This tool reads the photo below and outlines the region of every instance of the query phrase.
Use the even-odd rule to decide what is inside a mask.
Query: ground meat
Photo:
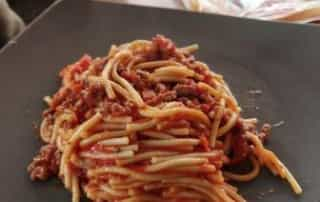
[[[174,42],[168,38],[167,38],[162,35],[155,35],[157,36],[152,39],[152,42],[159,52],[160,59],[171,60],[175,60],[179,62],[188,66],[196,61],[194,56],[190,54],[186,54],[179,50],[176,46]]]
[[[182,97],[195,97],[199,96],[199,91],[196,85],[197,84],[177,84],[174,88],[174,89],[177,93],[177,96]]]
[[[165,84],[161,83],[157,83],[155,87],[156,92],[161,93],[165,92],[167,90],[167,86]]]
[[[250,151],[250,148],[247,142],[243,136],[239,134],[234,136],[231,143],[232,153],[233,155],[231,159],[230,164],[237,164],[247,159],[247,157]]]
[[[156,35],[153,39],[152,37],[152,42],[158,49],[160,54],[160,58],[163,59],[168,59],[175,56],[176,54],[176,47],[174,43],[169,39],[165,37],[162,35]]]
[[[209,115],[210,118],[214,118],[214,115],[213,117],[215,110],[216,112],[215,105],[216,107],[216,103],[214,99],[215,98],[211,98],[213,97],[209,95],[208,98],[209,99],[204,100],[204,103],[200,104],[200,108],[204,113],[209,114],[211,111],[211,115]],[[203,101],[202,96],[200,96],[200,101],[201,99],[203,103]]]
[[[57,174],[59,166],[61,155],[56,146],[51,144],[43,145],[39,152],[39,154],[35,157],[34,158],[32,162],[28,167],[28,171],[32,180],[45,180],[52,176]]]
[[[80,99],[80,96],[82,92],[85,88],[84,82],[80,81],[82,82],[72,82],[70,85],[66,86],[61,87],[57,93],[55,93],[50,104],[50,108],[54,111],[57,107],[62,106],[65,108],[72,105],[78,100]]]
[[[88,112],[88,110],[92,110],[98,104],[96,103],[102,102],[105,96],[105,91],[103,87],[99,85],[94,85],[82,84],[73,84],[67,88],[63,87],[64,90],[59,90],[59,92],[53,97],[52,102],[50,106],[51,111],[54,112],[65,111],[63,110],[68,109],[74,112],[80,121],[83,121],[87,116],[85,115],[92,112]]]
[[[181,102],[186,106],[190,108],[201,109],[201,106],[199,101],[198,98],[192,98],[192,99],[185,97],[179,97],[177,100]]]
[[[175,100],[177,96],[175,91],[166,91],[168,92],[160,93],[160,97],[162,98],[162,101],[167,102]]]
[[[199,98],[206,103],[212,105],[214,105],[216,102],[215,98],[210,95],[211,94],[205,93],[201,93],[203,94],[200,94]]]
[[[97,103],[98,103],[104,98],[105,94],[105,90],[103,86],[93,85],[91,85],[86,89],[82,91],[82,96],[81,96],[83,100],[89,108],[91,108],[95,107]]]
[[[71,90],[70,89],[66,87],[63,87],[59,89],[58,92],[53,95],[52,100],[50,104],[50,108],[53,109],[54,109],[63,102],[66,98],[71,92]]]
[[[127,115],[131,115],[132,117],[136,117],[137,115],[137,106],[133,103],[129,101],[114,101],[106,100],[103,104],[103,109],[102,113],[105,115],[120,116]]]
[[[159,95],[154,96],[150,99],[146,100],[146,103],[150,105],[155,105],[160,103],[161,102],[167,102],[175,100],[177,98],[176,91],[166,91],[164,92],[157,94]]]
[[[92,58],[88,55],[84,55],[79,61],[62,69],[62,70],[60,73],[60,77],[62,77],[63,85],[67,86],[69,85],[76,80],[76,77],[82,73],[86,70],[87,70],[92,61]]]
[[[130,113],[130,109],[127,108],[116,102],[107,102],[106,101],[105,106],[108,112],[112,114],[113,115],[125,115]]]
[[[64,111],[65,108],[69,108],[70,107],[70,108],[76,115],[81,122],[84,121],[84,116],[89,108],[86,104],[83,99],[77,99],[77,100],[74,104],[70,104],[70,106],[67,105],[66,106],[62,106],[58,108],[57,107],[57,111]]]
[[[140,91],[141,90],[147,88],[149,88],[150,82],[140,74],[139,74],[135,72],[129,72],[124,70],[119,72],[120,76],[124,78],[130,82],[134,87],[136,89]]]

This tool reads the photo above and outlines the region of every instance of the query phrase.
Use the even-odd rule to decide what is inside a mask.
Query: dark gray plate
[[[167,35],[182,45],[198,42],[201,48],[197,58],[210,64],[215,71],[224,74],[248,116],[257,116],[263,120],[273,123],[285,120],[284,126],[274,129],[269,145],[292,171],[304,189],[304,195],[295,197],[286,183],[264,171],[260,177],[253,182],[240,184],[241,191],[250,201],[273,202],[319,202],[320,180],[319,164],[320,126],[320,87],[319,83],[320,39],[320,31],[319,27],[264,22],[212,15],[203,15],[177,11],[115,5],[93,2],[73,0],[58,4],[17,39],[17,43],[7,47],[0,56],[0,78],[1,100],[0,113],[2,117],[0,124],[2,139],[0,149],[1,164],[0,169],[0,189],[1,201],[10,202],[57,202],[70,201],[69,194],[57,180],[42,183],[30,181],[26,172],[26,167],[41,144],[36,138],[36,132],[33,128],[33,123],[39,123],[41,112],[44,106],[41,100],[43,96],[54,92],[58,87],[57,74],[61,67],[74,61],[86,52],[96,56],[105,55],[111,43],[124,42],[138,38],[149,38],[158,33]],[[264,92],[261,96],[253,96],[247,92],[251,89],[259,89]],[[258,111],[251,106],[259,106]]]

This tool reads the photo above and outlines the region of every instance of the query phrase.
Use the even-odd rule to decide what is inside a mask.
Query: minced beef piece
[[[158,34],[153,39],[152,37],[152,42],[155,47],[157,48],[159,53],[160,59],[171,60],[175,60],[179,62],[188,66],[196,61],[194,56],[189,54],[185,54],[177,48],[174,42],[170,39]]]
[[[27,168],[29,173],[32,180],[45,180],[52,176],[57,174],[60,162],[61,155],[56,146],[52,144],[49,144],[42,146],[40,150],[38,155],[34,157],[32,162]]]
[[[146,103],[150,105],[155,105],[160,103],[161,102],[167,102],[175,100],[177,98],[176,91],[164,91],[166,92],[159,93],[159,94],[155,96],[150,99],[146,100]]]
[[[230,162],[231,165],[237,164],[245,160],[247,157],[250,151],[250,148],[248,143],[242,134],[236,134],[238,135],[234,135],[232,140],[231,145],[233,155]]]
[[[127,115],[131,113],[131,111],[129,107],[124,106],[121,104],[116,102],[110,101],[106,101],[104,104],[104,105],[106,112],[116,116],[116,115],[120,116],[118,115]]]
[[[157,92],[161,93],[166,91],[167,90],[167,86],[163,83],[157,83],[155,87],[156,92]]]
[[[152,43],[158,48],[160,55],[161,59],[168,59],[176,55],[176,49],[177,51],[175,44],[169,39],[163,36],[158,34],[153,38],[152,39]]]
[[[199,92],[197,88],[196,84],[177,84],[174,88],[174,89],[179,97],[188,97],[190,96],[194,97],[199,96]]]
[[[140,74],[132,71],[131,72],[123,70],[119,72],[120,76],[124,78],[130,82],[133,86],[133,87],[139,91],[146,88],[149,88],[150,83],[147,78],[144,78],[143,75]]]

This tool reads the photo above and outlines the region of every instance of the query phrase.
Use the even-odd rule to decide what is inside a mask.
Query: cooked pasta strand
[[[120,151],[122,152],[114,153],[110,153],[92,152],[82,152],[78,155],[81,157],[95,159],[118,159],[129,158],[134,156],[134,152],[132,151]]]
[[[217,112],[216,116],[214,117],[214,121],[212,125],[210,137],[210,143],[211,147],[215,148],[216,139],[218,135],[219,126],[223,115],[225,104],[225,99],[222,98],[220,101],[220,104],[218,109]]]
[[[87,138],[80,141],[79,146],[82,147],[86,147],[95,143],[102,140],[111,138],[120,137],[127,135],[129,133],[126,131],[106,131],[104,132],[98,133],[91,135],[93,136],[87,137]]]
[[[190,166],[196,165],[203,164],[208,162],[208,160],[204,158],[182,158],[174,160],[169,160],[162,162],[150,165],[145,168],[145,171],[148,172],[156,172],[161,170],[166,169],[173,167]]]
[[[174,139],[175,137],[169,134],[163,132],[155,131],[149,130],[151,131],[146,131],[142,132],[142,135],[147,136],[152,138],[161,139]]]
[[[180,115],[184,115],[185,117],[184,116],[185,119],[196,120],[201,121],[207,125],[210,125],[210,121],[208,118],[202,111],[185,107],[178,107],[160,110],[159,109],[148,107],[150,108],[144,109],[139,111],[142,116],[153,118],[163,118],[171,116]]]
[[[160,151],[149,151],[151,152],[146,152],[139,154],[136,155],[130,159],[121,160],[117,160],[117,164],[121,165],[125,165],[131,163],[133,163],[145,160],[150,159],[153,157],[158,156],[168,156],[176,154],[176,152]]]
[[[158,140],[144,140],[139,142],[144,146],[149,146],[162,147],[172,146],[187,145],[197,145],[199,144],[199,140],[198,139],[188,138],[182,138],[184,139],[180,139]]]
[[[159,61],[154,61],[141,63],[135,66],[134,68],[137,69],[149,69],[163,66],[174,65],[178,65],[180,64],[174,61],[168,60],[157,60]]]

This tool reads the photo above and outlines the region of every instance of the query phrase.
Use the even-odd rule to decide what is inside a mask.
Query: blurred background
[[[27,25],[39,15],[56,0],[0,0],[0,48],[11,38],[18,33],[24,29],[24,24]]]
[[[320,22],[320,0],[91,0],[93,1],[108,2],[130,4],[159,7],[178,9],[182,9],[197,12],[215,13],[225,15],[258,19],[263,20],[287,21],[297,23],[316,23]],[[0,0],[0,49],[4,45],[20,32],[31,22],[53,3],[61,0]]]
[[[52,3],[56,0],[7,0],[11,8],[23,19],[25,23],[29,23],[44,10]]]

